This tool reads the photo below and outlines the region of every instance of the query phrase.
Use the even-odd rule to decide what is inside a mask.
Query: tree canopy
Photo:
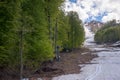
[[[115,20],[111,21],[110,21],[105,24],[104,27],[103,27],[99,30],[96,32],[95,37],[95,41],[98,43],[112,43],[116,42],[120,40],[120,25],[118,23],[117,24]]]
[[[20,61],[21,56],[20,53],[22,50],[23,56],[22,54],[23,62],[22,60],[24,70],[29,69],[30,69],[32,73],[34,71],[40,66],[42,62],[48,60],[52,60],[55,56],[55,51],[57,46],[60,46],[59,52],[65,49],[70,49],[77,48],[81,46],[84,40],[84,31],[83,27],[82,22],[79,18],[77,13],[75,12],[69,12],[67,16],[61,9],[60,7],[64,0],[7,0],[3,0],[1,1],[0,2],[0,49],[0,68],[3,69],[9,69],[16,72],[15,73],[14,75],[19,76],[20,69],[19,69],[21,64]],[[12,75],[11,73],[5,73],[5,75]]]

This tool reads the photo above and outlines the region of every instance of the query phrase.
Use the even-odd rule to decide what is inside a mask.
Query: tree
[[[35,69],[35,68],[40,66],[39,64],[45,60],[48,60],[54,57],[52,45],[50,42],[49,38],[47,32],[48,34],[48,29],[46,24],[47,24],[44,8],[44,1],[36,0],[32,1],[34,0],[31,0],[27,1],[24,3],[22,8],[23,10],[24,15],[23,16],[24,18],[22,19],[26,18],[25,22],[26,20],[27,22],[28,20],[27,25],[23,23],[25,29],[30,30],[30,32],[28,31],[29,32],[25,34],[25,46],[24,44],[26,51],[25,49],[26,53],[25,51],[26,54],[24,55],[26,58],[25,62],[26,66],[30,67]]]
[[[71,12],[69,13],[68,14],[69,18],[70,30],[70,35],[69,33],[70,37],[70,43],[73,43],[69,46],[71,46],[71,48],[76,48],[80,46],[80,44],[81,46],[84,40],[84,29],[81,21],[80,21],[78,16],[76,12]]]
[[[18,30],[20,26],[20,16],[21,6],[22,0],[7,0],[3,1],[3,0],[0,3],[0,37],[1,35],[0,40],[0,67],[2,71],[1,72],[3,73],[4,77],[12,75],[14,75],[19,76],[16,74],[19,74],[19,70],[18,66],[20,65],[20,54],[18,53],[19,51],[19,43]],[[10,70],[7,72],[5,72],[5,70]],[[2,78],[3,76],[0,75]]]
[[[104,28],[102,28],[96,32],[95,37],[95,41],[98,43],[113,43],[120,40],[120,39],[119,35],[120,37],[119,33],[120,29],[119,25],[117,25],[115,20],[111,21],[110,21],[106,23],[103,27]]]

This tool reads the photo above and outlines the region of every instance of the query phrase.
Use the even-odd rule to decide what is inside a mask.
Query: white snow
[[[64,75],[56,77],[55,77],[51,80],[120,80],[120,48],[110,47],[105,47],[102,45],[97,45],[95,44],[93,38],[94,40],[94,34],[91,33],[90,30],[88,30],[85,26],[86,36],[85,47],[87,47],[94,51],[98,51],[92,54],[97,54],[99,57],[92,60],[91,63],[92,64],[83,64],[79,66],[83,66],[81,70],[82,72],[78,74],[72,74]]]

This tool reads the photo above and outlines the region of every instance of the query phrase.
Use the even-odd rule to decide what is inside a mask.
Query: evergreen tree
[[[76,48],[80,46],[80,44],[81,46],[84,40],[84,29],[82,25],[82,22],[80,21],[78,16],[76,12],[69,12],[68,14],[69,18],[70,30],[70,34],[69,32],[70,38],[70,47],[72,48]]]
[[[120,28],[118,24],[117,24],[115,20],[111,21],[110,21],[104,24],[106,25],[102,26],[104,27],[102,28],[96,32],[95,37],[95,41],[98,43],[113,43],[120,40],[120,36],[119,38],[120,34],[119,36]]]
[[[29,22],[26,22],[27,24],[28,25],[24,24],[24,26],[28,31],[25,35],[25,40],[26,44],[25,46],[27,50],[25,51],[27,51],[25,57],[26,55],[26,65],[33,67],[35,67],[36,66],[37,68],[42,61],[51,59],[54,55],[53,53],[53,49],[51,44],[47,33],[48,33],[47,25],[45,24],[47,24],[44,8],[44,1],[36,0],[32,1],[34,0],[28,0],[30,1],[26,1],[23,6],[23,13],[26,14],[22,16],[24,17],[23,20],[26,16],[26,20],[24,20]]]

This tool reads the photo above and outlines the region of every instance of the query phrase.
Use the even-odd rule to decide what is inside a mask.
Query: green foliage
[[[1,35],[0,40],[0,67],[16,66],[16,63],[19,64],[18,61],[19,57],[15,55],[19,55],[19,54],[15,52],[17,51],[18,53],[18,48],[16,44],[17,44],[18,40],[18,38],[16,32],[17,32],[16,30],[19,24],[18,20],[19,18],[19,14],[21,1],[19,0],[20,1],[16,0],[7,0],[0,3],[0,37]]]
[[[117,26],[115,21],[111,21],[107,23],[106,23],[104,27],[98,31],[97,32],[95,35],[95,41],[98,43],[113,43],[120,40],[120,33],[119,35],[120,30],[120,26],[119,25]]]
[[[116,20],[113,20],[106,22],[102,28],[99,30],[103,30],[117,25],[116,22]]]
[[[53,43],[56,45],[60,46],[62,50],[63,49],[70,49],[77,48],[81,46],[84,40],[84,29],[82,23],[82,22],[79,18],[77,13],[75,12],[69,12],[68,15],[65,15],[64,12],[61,11],[58,16],[57,19],[57,33],[55,33],[55,31],[53,34],[55,38],[57,37],[57,43]],[[55,26],[54,31],[56,28]],[[55,35],[57,34],[57,36]]]
[[[69,44],[70,42],[69,47],[72,48],[76,48],[80,46],[80,44],[81,46],[84,40],[84,29],[82,23],[82,21],[80,21],[77,13],[75,12],[70,12],[69,14],[68,12],[69,20],[70,27],[69,38],[69,42],[70,40]]]
[[[26,1],[23,6],[23,11],[21,11],[25,14],[21,16],[24,18],[22,19],[26,19],[22,21],[24,22],[22,23],[25,29],[27,29],[27,33],[25,35],[25,43],[26,41],[25,49],[27,49],[25,53],[27,53],[23,56],[25,56],[25,62],[31,61],[32,62],[31,65],[35,66],[33,67],[38,67],[40,63],[46,60],[48,60],[54,57],[52,45],[50,42],[48,32],[47,22],[44,9],[43,1],[37,0],[28,0],[30,1]],[[26,65],[29,65],[30,63],[27,64],[26,62]],[[27,20],[28,22],[26,22]],[[27,25],[25,24],[27,23]]]
[[[67,15],[66,16],[62,10],[60,10],[60,7],[61,3],[65,0],[6,0],[2,2],[0,2],[0,49],[0,67],[10,67],[16,70],[16,71],[19,70],[20,66],[20,42],[21,44],[22,42],[23,54],[23,66],[26,68],[33,69],[31,70],[36,70],[37,66],[38,68],[42,62],[46,60],[49,60],[55,57],[55,54],[54,54],[56,46],[61,46],[61,49],[67,48],[72,49],[72,48],[76,48],[82,45],[82,43],[84,40],[84,31],[82,23],[81,19],[80,21],[76,12],[71,12]],[[23,37],[22,36],[23,41],[21,42],[21,34]],[[23,32],[23,34],[20,33]]]
[[[57,19],[58,21],[58,34],[57,39],[58,37],[57,41],[57,45],[61,46],[62,49],[66,47],[65,46],[69,43],[67,43],[68,41],[68,31],[70,30],[70,26],[68,22],[69,18],[68,20],[68,16],[65,16],[64,12],[61,11]]]

